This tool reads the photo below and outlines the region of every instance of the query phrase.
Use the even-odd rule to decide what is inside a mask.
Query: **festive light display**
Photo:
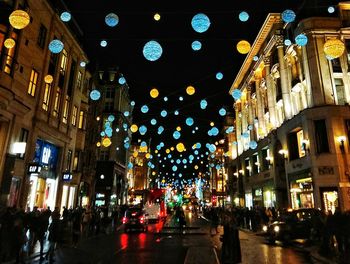
[[[243,22],[245,22],[249,20],[249,14],[245,11],[241,11],[243,12],[240,12],[239,16],[239,20]]]
[[[288,9],[282,12],[282,20],[287,23],[290,23],[294,21],[296,17],[296,16],[295,12],[289,9]]]
[[[50,84],[53,82],[53,76],[48,74],[48,76],[47,74],[44,78],[45,83]]]
[[[110,27],[115,27],[119,22],[119,17],[114,13],[110,13],[105,16],[105,23]]]
[[[159,91],[155,88],[153,88],[150,92],[150,96],[153,98],[157,98],[159,95]]]
[[[191,126],[195,123],[194,122],[193,118],[189,117],[186,119],[186,125]]]
[[[308,39],[306,35],[304,34],[300,34],[296,36],[295,39],[296,44],[300,46],[304,46],[308,43]]]
[[[195,94],[195,88],[192,86],[188,86],[186,89],[186,93],[189,95],[191,95]]]
[[[28,13],[26,11],[22,10],[16,10],[12,12],[9,17],[9,21],[12,27],[19,30],[24,28],[29,25],[30,21],[30,17]]]
[[[220,72],[219,71],[216,75],[216,79],[218,80],[222,80],[223,78],[223,74]]]
[[[200,14],[196,14],[192,19],[191,23],[192,27],[196,32],[201,33],[202,33],[208,30],[210,26],[210,20],[208,16],[202,13],[198,13]]]
[[[100,91],[99,91],[95,89],[91,91],[90,94],[90,98],[94,101],[96,101],[100,99],[101,95]]]
[[[343,55],[343,54],[345,50],[345,46],[344,42],[339,39],[330,39],[326,41],[323,48],[325,54],[330,57],[333,58],[338,58]]]
[[[14,39],[10,38],[7,38],[4,42],[4,46],[8,49],[10,49],[14,47],[16,43]]]
[[[143,113],[147,113],[149,110],[148,106],[147,105],[143,105],[141,108],[141,112]]]
[[[56,54],[59,53],[63,50],[64,46],[63,42],[57,39],[52,40],[49,44],[49,49],[52,53]]]
[[[234,89],[232,93],[232,97],[236,100],[239,100],[241,98],[242,94],[241,90],[239,89]]]
[[[242,40],[238,42],[236,46],[238,52],[242,54],[246,54],[250,52],[251,46],[249,42],[245,40]]]
[[[195,51],[199,51],[202,47],[202,43],[201,42],[196,40],[197,41],[193,41],[191,45],[192,49]]]
[[[221,116],[225,116],[226,114],[226,109],[222,108],[219,110],[220,117]]]
[[[66,12],[62,12],[60,16],[60,19],[64,22],[69,22],[71,20],[71,16],[70,12],[64,11]]]
[[[132,124],[134,125],[131,125],[130,129],[132,133],[136,133],[138,130],[138,126],[136,124]]]
[[[201,100],[200,105],[201,109],[204,109],[202,110],[206,109],[206,108],[208,104],[206,100],[204,98],[203,100]]]
[[[106,47],[108,43],[106,40],[102,40],[100,43],[101,48],[102,47]]]
[[[157,41],[151,40],[145,44],[143,50],[143,54],[146,59],[150,61],[154,61],[158,60],[161,56],[163,51],[161,46]]]

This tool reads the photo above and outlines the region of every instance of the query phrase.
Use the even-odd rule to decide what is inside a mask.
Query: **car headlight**
[[[267,232],[268,228],[265,224],[262,229],[264,232]]]
[[[276,226],[275,225],[274,230],[276,233],[280,231],[280,227],[279,226]]]

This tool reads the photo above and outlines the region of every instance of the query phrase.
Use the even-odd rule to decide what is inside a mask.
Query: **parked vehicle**
[[[122,222],[124,225],[124,231],[127,232],[132,229],[140,229],[144,232],[147,232],[148,228],[148,217],[145,211],[141,208],[130,208],[125,211],[125,213]]]
[[[149,203],[151,204],[147,204],[144,206],[144,210],[148,217],[148,219],[151,223],[151,221],[159,222],[159,221],[161,218],[161,208],[159,204],[157,203]]]
[[[299,209],[283,213],[278,217],[276,221],[271,224],[267,226],[263,226],[263,230],[266,234],[266,236],[269,242],[273,243],[276,241],[280,241],[286,243],[288,243],[296,239],[310,239],[313,228],[313,217],[321,217],[321,211],[317,209],[309,208]]]

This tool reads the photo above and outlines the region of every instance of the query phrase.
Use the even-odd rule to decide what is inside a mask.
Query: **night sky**
[[[70,0],[66,2],[73,17],[84,32],[83,46],[90,60],[89,69],[93,70],[95,65],[106,66],[118,66],[129,86],[131,99],[136,102],[133,114],[135,123],[139,126],[143,124],[148,128],[147,137],[151,136],[154,148],[160,142],[164,142],[165,146],[160,152],[166,157],[165,150],[179,142],[183,142],[188,150],[182,154],[181,160],[193,152],[191,148],[194,143],[201,142],[202,146],[200,153],[208,151],[204,144],[216,142],[221,137],[208,137],[207,132],[212,120],[220,130],[224,118],[219,115],[219,109],[223,107],[232,112],[233,98],[228,92],[246,55],[239,54],[236,48],[237,42],[244,39],[252,44],[268,13],[273,12],[280,12],[290,8],[297,14],[297,20],[306,15],[315,14],[329,15],[327,11],[328,6],[339,1],[291,0],[251,0],[247,1],[227,0],[189,0],[185,1],[147,0]],[[152,62],[145,59],[142,52],[144,44],[150,40],[156,40],[162,45],[163,53],[159,60]],[[198,13],[205,13],[209,18],[211,23],[209,29],[203,33],[196,33],[191,26],[192,17]],[[104,21],[105,16],[112,12],[119,16],[119,24],[114,27],[107,26]],[[183,170],[183,165],[178,166],[177,173],[192,175],[194,165],[200,160],[188,165],[188,170]],[[190,44],[195,40],[202,41],[202,50],[193,51]],[[149,94],[151,88],[157,88],[160,92],[158,99],[152,99]],[[181,126],[181,138],[175,141],[172,136],[177,126]],[[240,11],[246,11],[249,15],[249,19],[246,23],[239,20]],[[187,85],[195,86],[196,92],[192,97],[186,94]],[[205,111],[200,108],[200,99],[206,99],[209,103]],[[185,119],[190,116],[196,123],[191,127],[186,126]],[[146,114],[141,113],[140,109],[145,103],[151,110]],[[164,126],[165,132],[159,136],[156,132],[159,125]],[[222,72],[224,79],[218,81],[215,77],[217,72]],[[104,39],[108,42],[107,47],[102,48],[99,42]],[[173,151],[170,160],[180,158],[177,152]],[[169,113],[165,119],[160,116],[161,109]],[[156,127],[149,124],[152,117],[158,121]],[[153,17],[154,13],[159,13],[161,17],[159,21],[155,21]],[[171,168],[176,162],[168,164],[167,171],[171,172]],[[176,109],[180,112],[179,117],[173,114]],[[194,135],[192,131],[197,125],[198,129]],[[164,102],[163,97],[168,97],[168,101]],[[180,101],[179,96],[183,96],[184,100]]]

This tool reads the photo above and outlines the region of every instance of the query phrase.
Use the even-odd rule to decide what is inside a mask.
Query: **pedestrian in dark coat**
[[[229,212],[225,212],[223,215],[222,223],[224,231],[224,233],[222,237],[222,252],[221,263],[224,264],[229,264],[240,263],[241,261],[241,250],[239,237],[239,233],[237,223],[235,217]]]

